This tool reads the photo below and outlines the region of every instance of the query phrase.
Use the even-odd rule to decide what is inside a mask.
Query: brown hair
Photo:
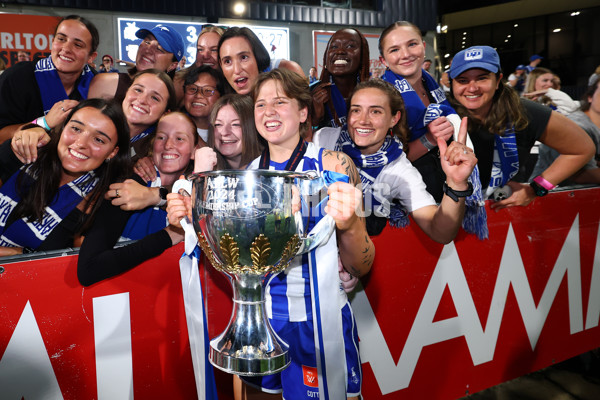
[[[580,110],[585,112],[589,110],[591,106],[591,104],[589,100],[590,97],[593,97],[595,92],[598,88],[600,84],[600,78],[596,78],[596,79],[593,84],[588,86],[585,92],[581,98],[580,104],[581,102]]]
[[[398,112],[402,113],[400,119],[392,129],[392,134],[398,137],[402,143],[406,152],[408,152],[408,145],[409,131],[406,112],[404,103],[401,93],[391,84],[378,78],[359,83],[352,92],[350,99],[359,91],[363,89],[373,88],[379,90],[384,93],[388,100],[388,104],[393,116]],[[351,103],[349,102],[349,108]]]
[[[527,78],[524,91],[523,93],[527,93],[534,92],[535,90],[535,83],[537,79],[538,78],[542,75],[550,73],[551,74],[553,74],[552,71],[546,68],[541,67],[537,67],[530,72]]]
[[[423,36],[421,30],[414,24],[408,21],[397,21],[386,27],[381,34],[378,42],[378,46],[380,54],[383,58],[383,43],[387,35],[397,28],[404,27],[408,27],[413,29],[419,36],[423,41]]]
[[[247,165],[261,154],[262,146],[254,121],[253,109],[254,107],[252,99],[248,95],[228,94],[220,98],[214,105],[209,118],[210,122],[207,141],[209,146],[214,149],[217,154],[217,162],[216,169],[231,169],[231,167],[225,158],[217,151],[215,146],[214,125],[219,111],[225,106],[230,105],[237,114],[241,124],[242,132],[242,155],[240,163],[241,167]]]
[[[280,86],[287,97],[294,99],[298,102],[299,109],[307,108],[309,112],[312,102],[312,98],[310,93],[307,79],[294,72],[282,68],[278,68],[259,75],[254,85],[252,95],[254,102],[257,98],[261,87],[266,81],[273,80],[279,82]],[[309,118],[307,117],[306,121],[301,123],[299,128],[301,137],[306,137],[309,131]]]
[[[459,102],[453,97],[453,87],[452,80],[450,80],[450,94],[449,99],[452,105],[461,117],[468,116],[468,127],[469,131],[475,131],[479,125],[493,134],[503,135],[508,127],[513,126],[517,132],[526,128],[529,122],[525,110],[517,93],[508,83],[500,79],[500,71],[495,75],[498,82],[498,86],[491,101],[491,107],[484,121],[479,121],[470,116],[470,112]]]

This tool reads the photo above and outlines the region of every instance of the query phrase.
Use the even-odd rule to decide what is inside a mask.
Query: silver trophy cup
[[[191,179],[193,183],[192,195],[193,223],[201,248],[214,267],[228,276],[233,288],[233,309],[230,321],[225,331],[211,341],[209,359],[214,366],[229,373],[247,376],[259,376],[277,373],[289,365],[288,345],[278,337],[269,324],[265,307],[265,278],[270,274],[284,270],[297,254],[311,250],[329,239],[335,227],[333,219],[327,215],[307,234],[306,229],[310,212],[321,201],[324,185],[323,180],[306,174],[290,172],[261,170],[246,170],[242,171],[219,171],[194,174]]]

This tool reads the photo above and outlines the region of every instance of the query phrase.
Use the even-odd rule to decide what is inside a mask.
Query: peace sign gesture
[[[448,146],[442,138],[437,138],[437,143],[439,148],[442,168],[446,175],[446,179],[448,186],[455,190],[461,191],[467,189],[467,181],[477,163],[477,159],[474,154],[473,150],[466,146],[468,118],[464,117],[461,122],[460,130],[458,134],[458,139],[454,141]]]

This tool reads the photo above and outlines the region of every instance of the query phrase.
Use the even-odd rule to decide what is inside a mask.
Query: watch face
[[[548,190],[544,188],[534,181],[533,180],[530,184],[534,190],[536,196],[540,197],[544,196],[548,194]]]
[[[168,190],[166,188],[162,187],[160,187],[159,190],[159,194],[161,199],[166,200],[167,198]]]

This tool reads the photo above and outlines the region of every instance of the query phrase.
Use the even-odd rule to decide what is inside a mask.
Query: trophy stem
[[[234,306],[228,326],[223,333],[211,341],[209,359],[214,366],[226,372],[246,376],[259,376],[273,374],[283,370],[289,364],[288,345],[280,339],[272,329],[267,318],[265,306],[263,275],[259,274],[230,274],[233,291],[233,298]]]

